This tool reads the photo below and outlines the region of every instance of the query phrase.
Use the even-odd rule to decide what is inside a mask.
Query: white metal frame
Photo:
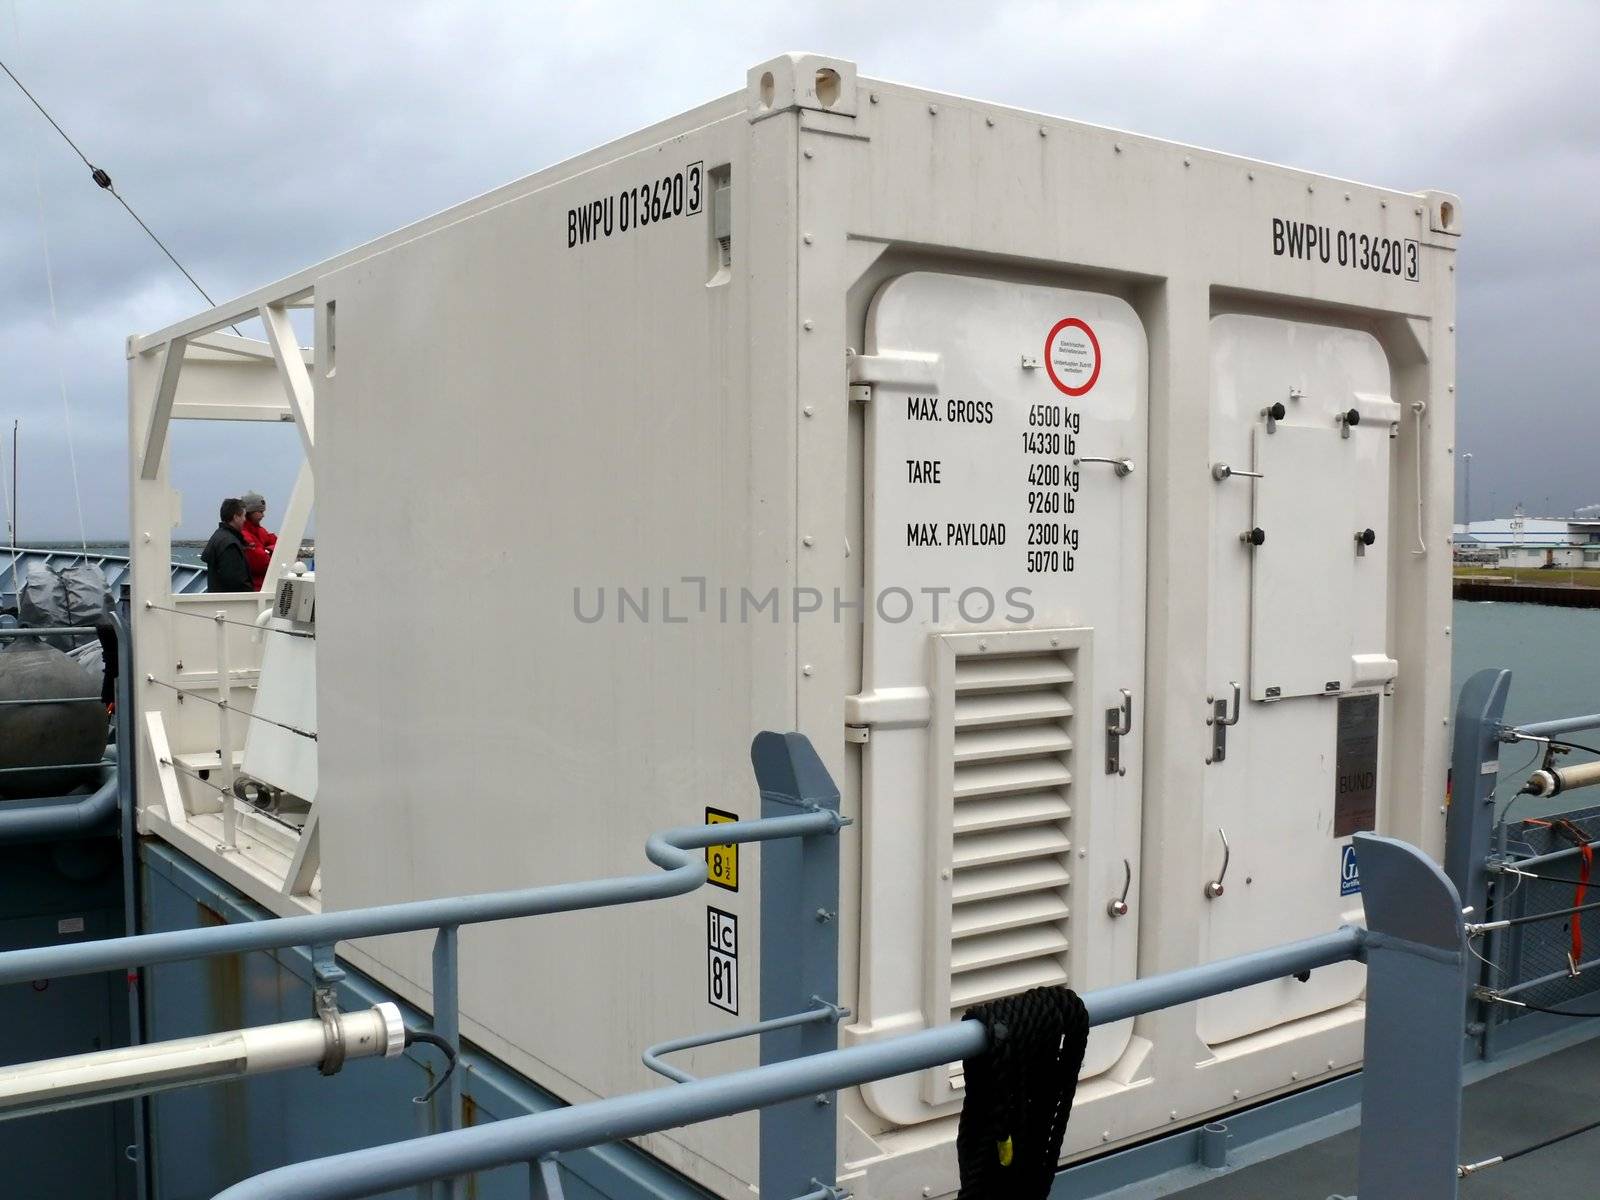
[[[289,317],[290,309],[310,306],[312,291],[296,284],[249,307],[237,304],[214,309],[183,330],[129,341],[132,553],[132,625],[140,656],[131,691],[145,743],[139,769],[140,831],[157,833],[199,858],[254,898],[281,913],[319,910],[316,886],[321,854],[314,806],[300,835],[230,797],[249,721],[231,718],[251,711],[261,660],[261,633],[251,629],[267,611],[278,580],[293,562],[304,537],[314,500],[314,389],[309,368],[314,351],[300,346]],[[179,498],[170,485],[170,429],[174,420],[287,421],[297,426],[305,456],[280,522],[279,539],[260,593],[176,595],[170,589],[171,529],[179,521]],[[255,316],[268,334],[264,342],[220,331],[223,327]]]

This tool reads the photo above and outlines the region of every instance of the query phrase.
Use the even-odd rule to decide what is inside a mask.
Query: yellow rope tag
[[[1003,1141],[997,1143],[998,1157],[1001,1167],[1009,1167],[1013,1159],[1013,1143],[1011,1137],[1007,1136]]]

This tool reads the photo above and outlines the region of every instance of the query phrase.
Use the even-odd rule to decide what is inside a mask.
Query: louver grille
[[[957,644],[949,705],[952,757],[949,938],[949,1005],[953,1017],[972,1005],[1039,986],[1061,984],[1068,980],[1073,705],[1076,649],[1054,649],[1044,652],[994,653],[963,639]]]

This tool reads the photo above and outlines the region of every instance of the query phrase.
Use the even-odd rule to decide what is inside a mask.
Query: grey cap
[[[253,512],[265,512],[266,500],[261,494],[254,492],[245,492],[240,497],[244,510],[247,514]]]

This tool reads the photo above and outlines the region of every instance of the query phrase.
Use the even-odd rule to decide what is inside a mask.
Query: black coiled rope
[[[989,1032],[989,1047],[982,1056],[964,1061],[965,1097],[956,1143],[961,1184],[958,1200],[1045,1200],[1053,1181],[1085,1051],[1090,1027],[1087,1011],[1077,994],[1067,988],[1040,988],[968,1009],[963,1018],[981,1021]]]

